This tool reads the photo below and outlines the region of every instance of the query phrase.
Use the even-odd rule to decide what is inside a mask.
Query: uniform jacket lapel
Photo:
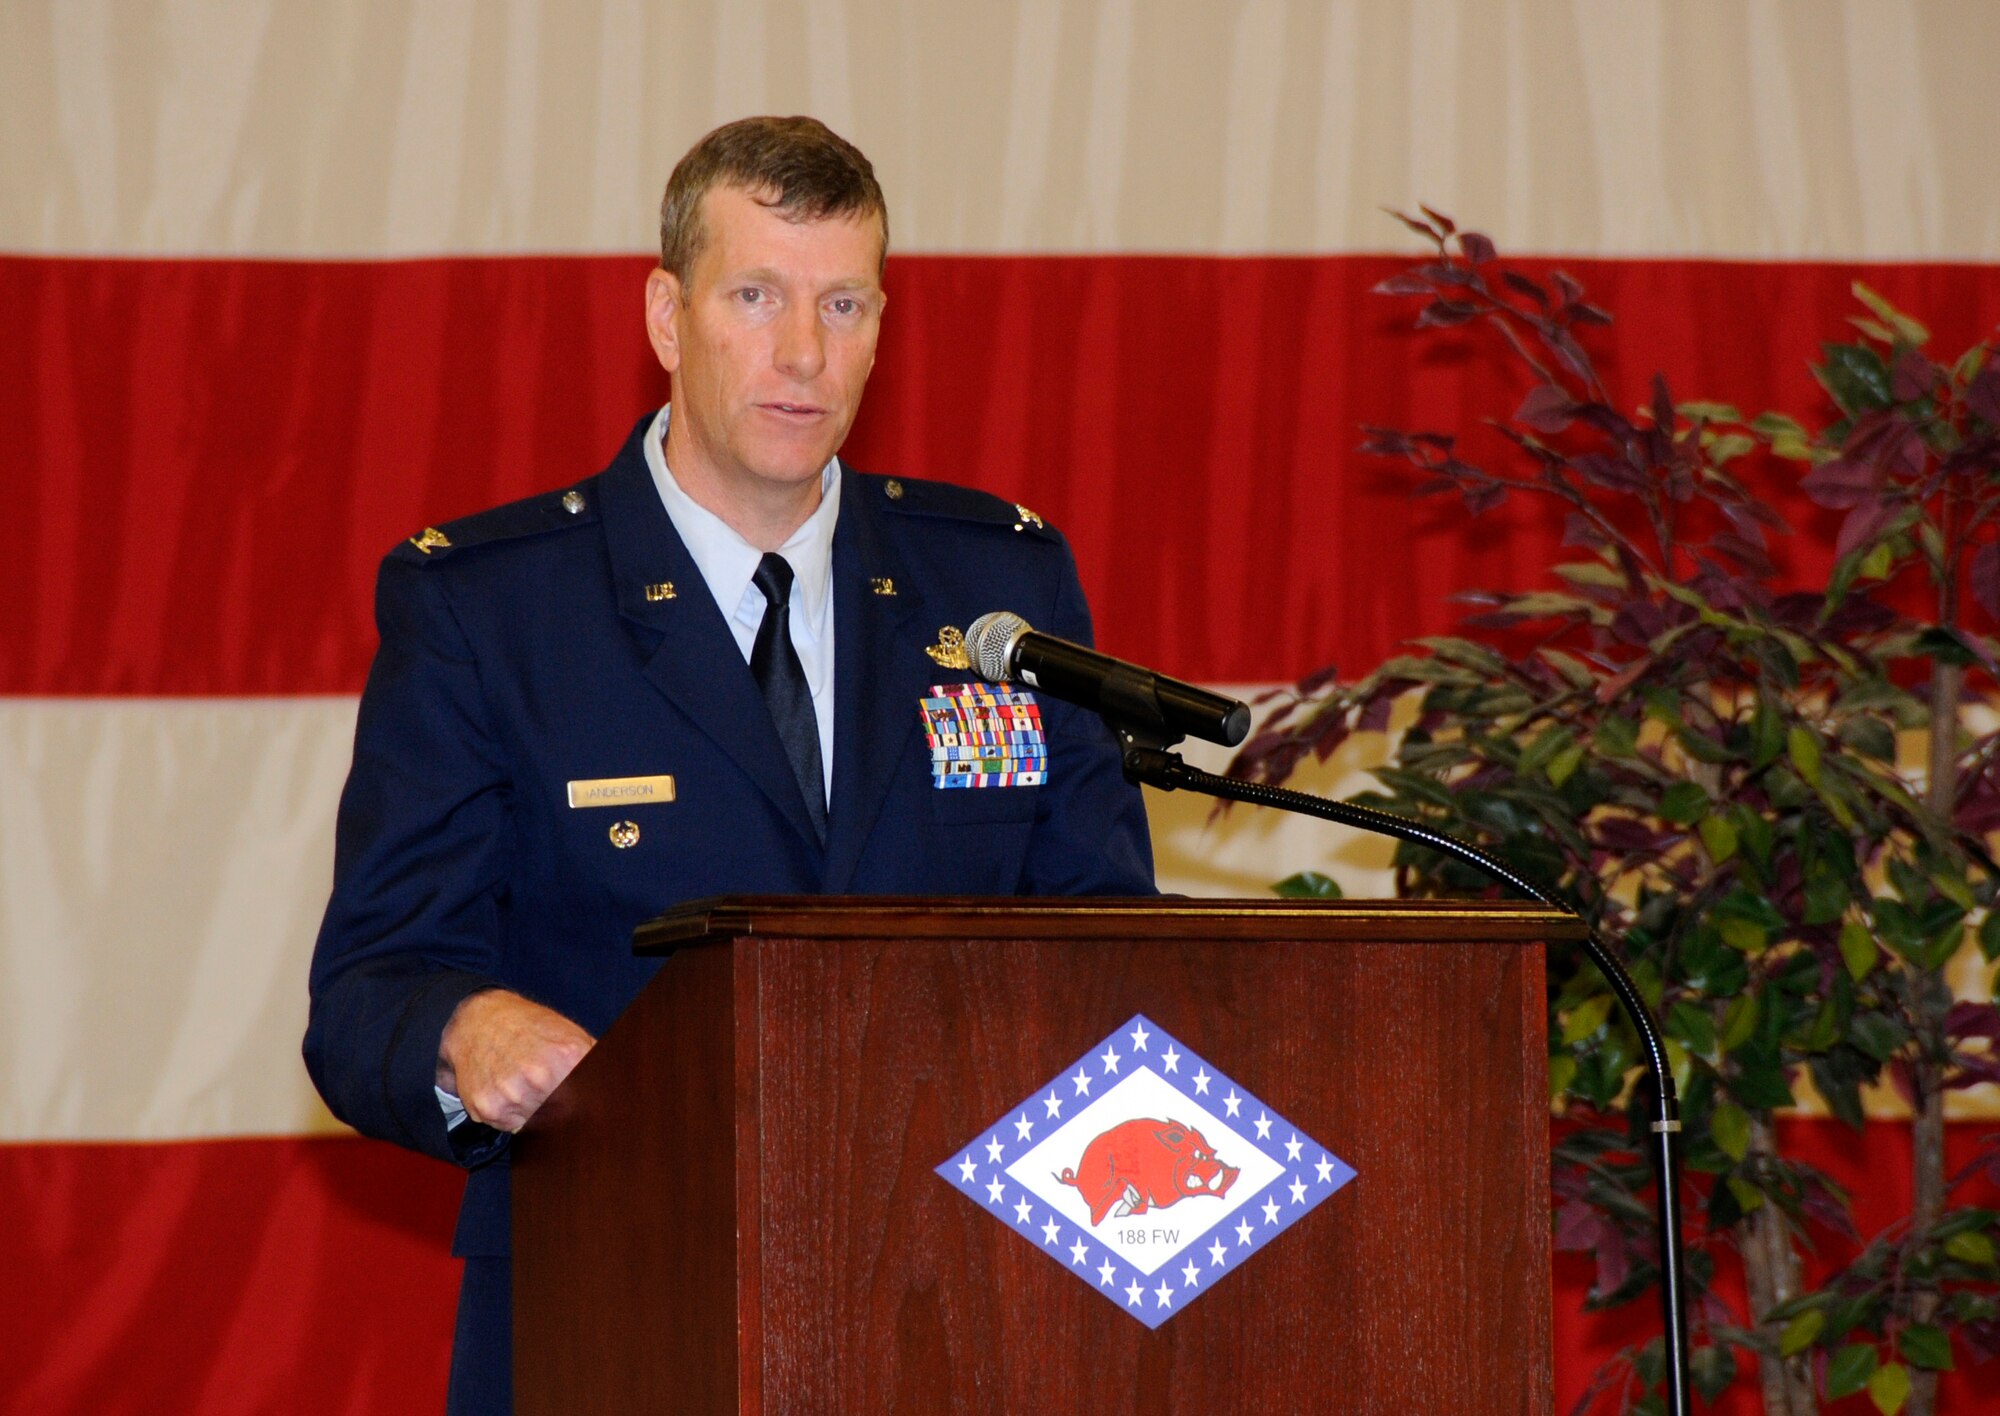
[[[644,424],[598,481],[603,523],[620,615],[657,641],[643,671],[646,678],[737,764],[816,851],[818,842],[784,749],[746,662],[696,565],[662,505],[643,456]],[[671,581],[675,592],[672,599],[648,599],[647,586]],[[843,657],[844,644],[836,640],[836,655]]]
[[[873,502],[881,484],[843,468],[842,499],[833,548],[836,703],[833,789],[829,813],[824,889],[835,894],[848,888],[903,754],[917,750],[912,743],[919,721],[919,699],[937,670],[924,653],[922,636],[912,632],[923,601],[898,560],[881,511]]]

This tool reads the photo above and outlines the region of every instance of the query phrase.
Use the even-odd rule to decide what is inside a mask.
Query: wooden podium
[[[700,901],[640,928],[634,947],[673,956],[518,1140],[513,1170],[517,1411],[528,1413],[1202,1413],[1546,1413],[1552,1404],[1543,943],[1581,934],[1569,917],[1537,908],[1485,903],[771,898]],[[933,1172],[1133,1013],[1145,1013],[1354,1166],[1359,1176],[1155,1331],[1134,1320]]]

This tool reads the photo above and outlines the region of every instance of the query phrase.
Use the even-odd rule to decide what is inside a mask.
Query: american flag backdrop
[[[969,482],[1027,504],[1070,537],[1107,651],[1209,685],[1271,685],[1333,663],[1354,674],[1454,620],[1453,590],[1540,585],[1561,527],[1531,507],[1474,526],[1355,452],[1360,424],[1460,428],[1519,401],[1510,370],[1435,356],[1373,285],[1420,253],[1382,209],[1426,203],[1581,281],[1618,319],[1595,348],[1627,403],[1663,368],[1679,395],[1797,411],[1821,406],[1805,363],[1845,329],[1857,276],[1931,324],[1938,349],[1962,349],[2000,325],[2000,176],[1989,139],[2000,70],[2000,7],[1977,0],[990,0],[978,5],[875,0],[12,0],[0,5],[0,1217],[0,1411],[418,1413],[440,1409],[457,1272],[445,1251],[461,1179],[446,1167],[344,1134],[316,1101],[298,1059],[308,955],[329,882],[333,816],[372,642],[371,580],[384,550],[424,526],[595,472],[666,388],[639,324],[656,201],[672,161],[706,129],[747,112],[813,112],[872,156],[891,201],[890,299],[879,363],[847,456],[859,468]],[[1380,892],[1382,850],[1238,811],[1217,825],[1199,801],[1153,801],[1164,888],[1244,895],[1305,867]],[[1908,1128],[1886,1112],[1861,1137],[1806,1115],[1788,1133],[1855,1188],[1863,1231],[1898,1210],[1908,1185]],[[1557,1265],[1558,1409],[1566,1409],[1603,1355],[1651,1319],[1579,1316],[1586,1268]],[[1782,488],[1799,573],[1825,569],[1835,523]],[[1945,1410],[1971,1411],[1984,1374],[1948,1377]],[[1308,784],[1351,790],[1354,760]]]

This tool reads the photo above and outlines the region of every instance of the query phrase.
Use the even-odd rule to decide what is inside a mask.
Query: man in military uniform
[[[662,207],[662,262],[646,283],[645,328],[670,381],[670,405],[643,419],[611,465],[592,479],[415,535],[384,560],[376,600],[381,643],[361,704],[353,768],[341,802],[334,888],[313,961],[306,1063],[333,1111],[358,1128],[471,1168],[453,1251],[465,1258],[450,1409],[491,1413],[511,1409],[508,1142],[658,967],[628,950],[632,928],[678,901],[724,893],[1139,894],[1153,890],[1144,814],[1108,732],[1090,714],[1050,701],[1002,734],[1022,770],[953,774],[934,715],[983,712],[953,628],[1004,607],[1057,636],[1088,641],[1089,617],[1065,542],[1027,509],[943,483],[860,475],[835,457],[858,409],[883,315],[887,211],[867,158],[812,119],[748,119],[711,132],[675,168]]]

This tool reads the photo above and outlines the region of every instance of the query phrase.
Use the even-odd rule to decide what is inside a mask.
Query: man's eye
[[[737,298],[741,303],[754,304],[762,302],[764,298],[764,292],[756,288],[745,288],[737,292]]]
[[[855,297],[838,297],[831,301],[829,306],[833,313],[843,316],[851,315],[858,312],[860,308],[860,302]]]

